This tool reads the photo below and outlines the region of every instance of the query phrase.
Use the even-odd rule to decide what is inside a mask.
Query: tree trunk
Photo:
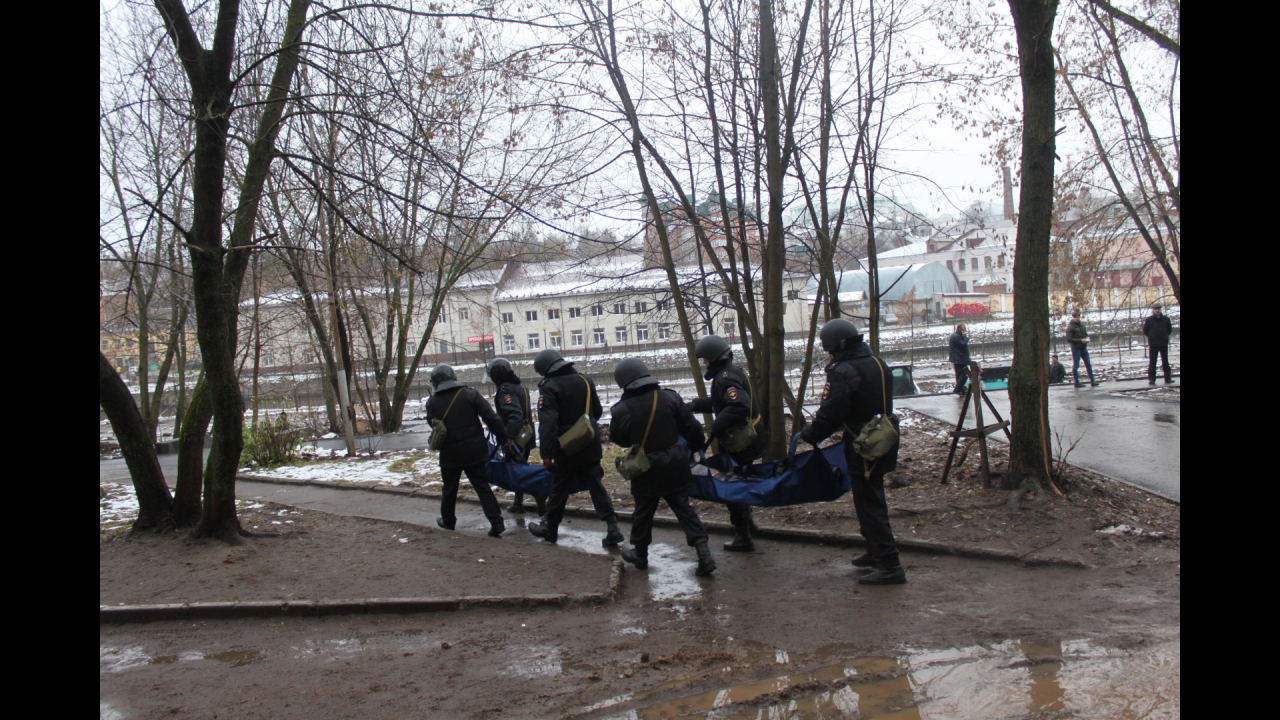
[[[105,356],[100,351],[100,406],[108,417],[131,475],[139,506],[139,514],[132,527],[136,530],[158,528],[168,519],[172,506],[172,499],[157,458],[155,446],[137,405],[121,378]]]
[[[198,522],[201,512],[201,494],[204,465],[204,440],[212,415],[207,382],[202,376],[192,391],[186,412],[182,418],[182,430],[178,435],[179,447],[177,480],[175,489],[173,513],[175,524],[179,527],[192,527]]]
[[[1055,69],[1051,38],[1058,0],[1008,0],[1017,32],[1023,100],[1023,140],[1021,164],[1020,212],[1016,239],[1014,343],[1014,357],[1009,376],[1011,439],[1009,467],[1000,484],[1005,489],[1019,489],[1015,499],[1028,492],[1044,493],[1040,483],[1049,480],[1051,456],[1047,400],[1047,375],[1050,335],[1048,293],[1049,259],[1054,180],[1055,126]]]
[[[765,412],[771,432],[765,459],[775,459],[786,455],[786,430],[783,410],[784,360],[783,343],[785,335],[782,295],[782,282],[785,253],[782,216],[785,167],[780,102],[780,62],[771,0],[760,0],[760,79],[761,105],[765,128],[766,171],[769,200],[767,234],[763,262],[765,334],[766,341],[757,351],[763,361],[761,391],[768,400]]]

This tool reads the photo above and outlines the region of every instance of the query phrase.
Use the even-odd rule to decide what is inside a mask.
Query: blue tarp
[[[522,492],[536,496],[547,497],[551,494],[553,483],[551,473],[541,465],[532,465],[519,461],[506,459],[497,453],[497,448],[490,444],[491,458],[488,466],[490,483],[513,492]],[[576,479],[571,486],[570,493],[585,492],[589,488],[584,480]]]
[[[770,507],[832,501],[851,491],[851,480],[846,470],[843,442],[824,449],[795,454],[796,438],[793,437],[790,457],[783,460],[738,466],[725,454],[708,457],[702,462],[711,472],[700,474],[695,467],[694,481],[689,493],[691,497],[719,503],[730,502],[753,506]]]

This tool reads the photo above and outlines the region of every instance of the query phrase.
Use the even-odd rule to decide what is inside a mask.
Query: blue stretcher
[[[771,507],[833,501],[851,490],[851,479],[847,471],[843,443],[824,448],[796,454],[798,435],[792,438],[788,458],[738,467],[726,453],[704,458],[694,467],[694,482],[689,491],[691,497],[718,503],[735,503],[760,507]],[[700,473],[698,465],[702,465],[706,470]]]

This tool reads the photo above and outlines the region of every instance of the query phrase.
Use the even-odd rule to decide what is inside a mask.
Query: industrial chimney
[[[1015,210],[1012,187],[1011,174],[1010,166],[1005,165],[1003,169],[1004,197],[1004,215],[1005,219],[1012,221],[1014,217]]]

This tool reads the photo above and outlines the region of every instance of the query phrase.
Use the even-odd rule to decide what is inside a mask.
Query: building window
[[[603,309],[601,305],[598,304],[591,307],[591,315],[594,317],[598,317],[604,315]]]
[[[563,347],[562,340],[562,334],[559,332],[551,332],[549,335],[549,346],[552,348],[559,349]]]
[[[644,313],[648,311],[648,302],[637,302],[635,305],[635,313]]]
[[[102,345],[102,349],[109,349],[110,340],[102,340],[101,343]]]
[[[533,322],[538,320],[538,315],[537,311],[531,311],[525,311],[525,317],[527,322]]]
[[[444,354],[448,352],[448,342],[442,339],[438,341],[439,353]]]
[[[734,334],[735,330],[735,325],[734,320],[730,319],[725,319],[723,322],[723,331],[726,335],[730,335]]]
[[[514,322],[514,317],[512,312],[502,312],[501,315],[501,322],[505,324],[509,324]]]
[[[955,271],[954,264],[952,260],[948,260],[947,259],[946,264],[948,270],[953,272]]]
[[[503,340],[504,352],[516,352],[516,343],[513,335],[505,335]]]
[[[960,280],[959,285],[960,292],[968,292],[967,288],[967,284],[966,281],[961,281]]]
[[[597,345],[601,345],[605,344],[605,331],[601,328],[595,328],[593,331],[593,343]]]
[[[658,332],[658,336],[660,340],[671,340],[671,326],[668,324],[663,324],[659,326]]]
[[[581,307],[570,307],[569,312],[570,318],[577,318],[581,317]]]
[[[573,346],[578,347],[583,346],[583,331],[579,330],[575,330],[571,332],[571,342]]]
[[[799,291],[795,290],[791,290],[787,292],[787,300],[791,301],[799,299]]]
[[[533,350],[540,349],[540,335],[537,333],[531,333],[527,335],[527,350]]]
[[[614,303],[613,310],[614,314],[626,314],[626,303]]]
[[[645,342],[649,341],[649,330],[647,325],[636,325],[636,342]]]
[[[712,335],[712,326],[710,322],[704,323],[703,332],[704,337]]]
[[[666,301],[662,300],[658,300],[655,304],[655,308],[657,312],[662,312],[666,310]]]
[[[625,344],[627,341],[627,330],[625,326],[617,326],[615,329],[615,339],[618,344]]]
[[[984,267],[989,269],[993,267],[993,262],[992,258],[988,256],[984,258]]]
[[[997,257],[997,267],[1001,268],[1005,267],[1005,256],[1002,254]]]
[[[550,320],[556,320],[560,319],[560,309],[555,309],[549,308],[547,311],[547,318]]]
[[[469,320],[469,309],[463,308],[458,310],[458,316],[459,320],[464,321]]]

